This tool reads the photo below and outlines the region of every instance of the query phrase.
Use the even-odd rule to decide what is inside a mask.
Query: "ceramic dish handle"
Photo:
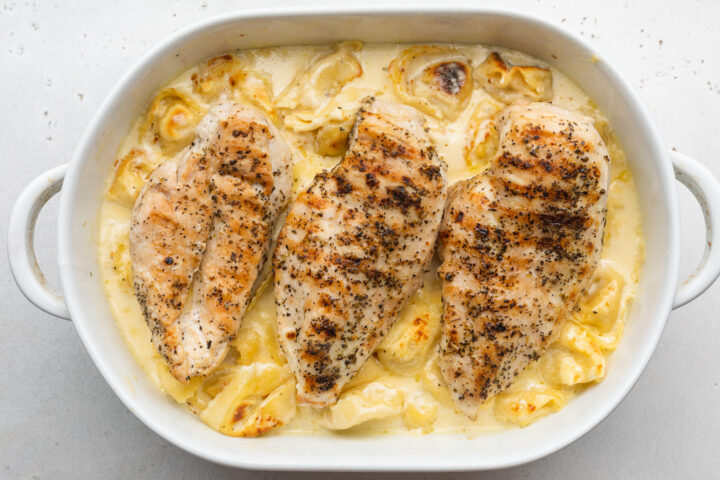
[[[673,304],[673,308],[681,307],[694,299],[704,292],[717,278],[720,274],[720,183],[708,169],[697,161],[687,156],[671,150],[670,155],[674,168],[676,179],[686,186],[692,193],[700,205],[704,216],[706,231],[706,240],[704,253],[696,270],[689,278],[679,285]]]
[[[32,181],[21,193],[16,201],[11,214],[8,233],[8,252],[10,268],[14,278],[19,288],[29,301],[42,310],[55,316],[69,320],[70,316],[62,295],[47,284],[38,264],[34,249],[34,234],[35,226],[39,212],[51,197],[60,191],[68,165],[61,165],[44,173]]]

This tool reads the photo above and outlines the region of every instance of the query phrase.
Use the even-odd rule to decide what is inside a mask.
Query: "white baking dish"
[[[71,162],[45,173],[28,186],[15,204],[9,230],[9,254],[12,271],[21,290],[35,305],[49,313],[72,320],[88,352],[114,391],[131,411],[155,432],[183,449],[210,460],[231,466],[266,469],[357,470],[460,470],[497,468],[520,464],[545,456],[576,440],[600,422],[620,402],[639,377],[654,350],[671,309],[698,297],[720,273],[720,252],[710,246],[720,244],[720,231],[710,228],[720,220],[720,185],[700,163],[667,150],[637,97],[609,62],[581,39],[529,15],[494,9],[394,9],[328,10],[323,8],[232,13],[208,20],[180,32],[147,54],[114,88],[82,138]],[[621,345],[611,357],[606,379],[574,399],[566,408],[523,429],[472,438],[462,435],[391,436],[362,438],[343,436],[283,436],[248,439],[226,437],[211,429],[156,389],[130,355],[109,311],[98,268],[96,239],[99,204],[118,147],[135,119],[164,82],[211,55],[233,49],[284,44],[313,44],[356,39],[371,42],[468,42],[504,46],[529,53],[557,67],[580,85],[608,116],[625,149],[639,189],[647,244],[646,259],[637,295]],[[703,208],[708,229],[705,255],[696,274],[676,291],[678,263],[678,214],[676,178],[690,187]],[[58,258],[63,296],[52,292],[44,283],[32,249],[33,230],[38,210],[63,184],[58,229]]]

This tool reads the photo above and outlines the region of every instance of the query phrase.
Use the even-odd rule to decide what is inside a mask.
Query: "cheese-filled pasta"
[[[546,68],[528,65],[521,66],[508,64],[497,52],[493,52],[476,68],[476,73],[480,86],[496,99],[507,104],[522,99],[530,101],[550,101],[553,96],[553,76],[550,70]]]
[[[149,107],[139,133],[141,137],[149,137],[150,143],[159,144],[162,154],[169,155],[176,153],[188,145],[195,136],[195,128],[207,111],[192,97],[187,93],[175,88],[166,88],[157,95]]]
[[[200,66],[197,71],[191,76],[193,92],[208,100],[215,98],[229,87],[231,75],[240,67],[235,57],[230,54],[213,57]]]
[[[564,407],[566,402],[562,393],[556,390],[548,389],[541,389],[537,390],[532,390],[500,393],[495,401],[495,414],[504,421],[522,426],[526,426],[535,420],[541,417],[558,410]]]
[[[340,45],[332,51],[321,55],[315,58],[306,70],[299,72],[286,88],[279,94],[275,104],[285,114],[285,121],[290,127],[300,131],[312,128],[312,117],[323,107],[327,105],[340,93],[347,83],[361,76],[363,72],[361,65],[354,53],[361,47],[358,43],[348,42]]]
[[[498,133],[495,120],[495,116],[505,105],[489,97],[480,100],[477,104],[470,118],[468,126],[468,137],[464,153],[467,167],[470,171],[478,173],[488,166],[498,146]]]
[[[108,196],[118,203],[131,208],[150,174],[161,162],[161,157],[145,149],[132,149],[124,156],[116,160],[114,174],[107,192]]]
[[[295,386],[291,379],[289,371],[274,364],[255,363],[249,366],[244,366],[236,369],[229,381],[206,406],[199,415],[204,422],[223,433],[233,436],[255,436],[260,435],[288,422],[295,415]]]
[[[474,88],[471,63],[467,57],[452,47],[434,45],[413,47],[407,49],[390,64],[389,71],[398,96],[406,103],[414,106],[420,110],[439,119],[454,120],[468,105]]]

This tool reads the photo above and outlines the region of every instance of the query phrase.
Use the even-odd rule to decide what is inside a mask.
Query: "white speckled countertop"
[[[27,302],[13,283],[5,255],[8,216],[13,202],[24,185],[46,169],[67,162],[86,125],[113,84],[151,46],[187,24],[230,10],[261,5],[245,0],[223,1],[20,1],[0,0],[0,166],[0,468],[0,479],[53,478],[280,478],[280,474],[237,471],[213,465],[175,448],[146,428],[122,405],[98,373],[70,323],[46,315]],[[666,331],[647,370],[623,403],[599,426],[577,442],[550,457],[522,467],[483,474],[456,474],[452,478],[614,479],[619,478],[720,478],[720,285],[715,285],[695,302],[671,314]],[[551,19],[588,38],[624,72],[649,110],[668,146],[695,157],[720,177],[720,156],[717,144],[720,127],[720,3],[714,0],[656,1],[521,0],[513,3],[514,7]],[[687,275],[698,261],[704,238],[700,211],[684,188],[679,188],[682,220],[681,274]],[[35,243],[50,282],[58,281],[54,268],[57,198],[42,212]],[[297,474],[281,475],[290,478],[402,478],[403,474]],[[277,6],[324,2],[273,0],[263,6]],[[355,5],[356,1],[334,0],[326,3]],[[388,1],[366,0],[362,4],[386,5]],[[418,478],[443,478],[448,476],[427,474]],[[484,2],[501,6],[505,1]]]

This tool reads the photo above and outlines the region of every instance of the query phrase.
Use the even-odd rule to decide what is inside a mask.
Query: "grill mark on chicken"
[[[609,161],[607,150],[589,118],[546,103],[509,106],[498,114],[499,147],[493,165],[482,174],[452,187],[439,236],[439,252],[443,263],[438,272],[443,282],[444,323],[440,347],[440,367],[457,406],[471,418],[475,418],[478,405],[510,386],[519,373],[542,354],[555,328],[575,306],[596,267],[600,254],[607,198]]]
[[[386,333],[411,294],[420,287],[430,262],[446,196],[445,165],[438,157],[423,126],[422,116],[410,107],[368,99],[360,109],[346,156],[332,171],[319,174],[293,205],[280,234],[274,257],[276,302],[280,343],[298,382],[299,403],[320,406],[334,404],[342,388],[357,372]]]
[[[180,381],[187,382],[191,377],[210,373],[225,357],[250,299],[269,248],[273,223],[289,198],[291,185],[291,159],[289,149],[272,125],[260,114],[236,104],[224,102],[214,106],[198,127],[198,137],[191,147],[175,159],[168,160],[154,171],[137,199],[131,218],[130,247],[135,291],[152,334],[152,341],[169,365],[171,373]]]

